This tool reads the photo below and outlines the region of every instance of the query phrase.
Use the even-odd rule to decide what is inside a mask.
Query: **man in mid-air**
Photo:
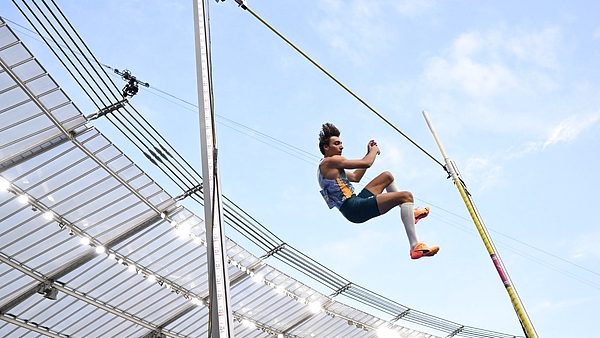
[[[342,214],[350,221],[354,223],[362,223],[370,219],[386,213],[396,206],[400,206],[401,219],[404,225],[410,245],[410,255],[412,259],[434,256],[439,250],[439,246],[429,247],[425,244],[418,241],[415,225],[418,221],[429,214],[429,206],[422,209],[415,209],[413,194],[408,191],[399,191],[390,172],[383,172],[367,184],[363,190],[357,195],[354,194],[354,188],[350,182],[360,182],[367,169],[371,167],[380,151],[378,145],[374,140],[370,140],[367,146],[367,154],[361,159],[347,159],[342,156],[343,145],[340,137],[340,132],[332,123],[324,123],[319,136],[319,148],[324,157],[318,168],[318,179],[322,195],[330,208],[337,207]],[[383,193],[384,188],[387,192]]]

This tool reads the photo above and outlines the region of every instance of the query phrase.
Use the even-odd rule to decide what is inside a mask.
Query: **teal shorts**
[[[375,195],[367,189],[363,189],[358,195],[354,195],[345,201],[339,209],[342,214],[350,221],[354,223],[362,223],[380,215],[376,200]]]

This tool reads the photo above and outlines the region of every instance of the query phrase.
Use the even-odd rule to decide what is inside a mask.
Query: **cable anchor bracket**
[[[175,198],[176,201],[180,201],[190,196],[195,193],[199,192],[202,188],[203,190],[203,183],[200,183],[200,184],[194,187],[193,187],[176,197]]]
[[[348,283],[340,288],[330,295],[330,297],[335,297],[350,289],[353,283],[351,282]]]
[[[246,0],[234,0],[238,5],[244,9],[246,9]],[[218,3],[221,2],[225,2],[225,0],[214,0]]]
[[[260,257],[260,260],[263,260],[271,256],[284,249],[284,248],[287,244],[285,242],[272,249]]]
[[[105,107],[86,116],[87,120],[94,120],[104,116],[117,110],[124,107],[127,102],[128,104],[128,100],[124,98],[122,100],[110,105]]]
[[[399,320],[408,315],[411,311],[410,307],[409,309],[408,307],[407,309],[403,311],[403,312],[399,314],[391,320],[391,322],[395,322]]]

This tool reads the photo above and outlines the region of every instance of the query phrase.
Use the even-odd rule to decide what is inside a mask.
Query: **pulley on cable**
[[[126,69],[122,72],[115,68],[114,71],[116,74],[120,75],[123,80],[127,81],[127,83],[122,90],[122,94],[123,98],[132,97],[137,94],[139,89],[138,84],[146,87],[150,87],[148,83],[140,81],[136,77],[132,75],[130,71]]]
[[[236,3],[240,6],[245,6],[245,4],[246,0],[235,0]],[[214,0],[218,3],[221,2],[225,2],[225,0]]]

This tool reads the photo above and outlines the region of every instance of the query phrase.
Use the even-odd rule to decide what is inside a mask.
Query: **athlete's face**
[[[325,147],[325,151],[327,156],[340,155],[342,154],[343,147],[342,142],[340,138],[336,136],[331,136],[329,141],[329,145]]]

